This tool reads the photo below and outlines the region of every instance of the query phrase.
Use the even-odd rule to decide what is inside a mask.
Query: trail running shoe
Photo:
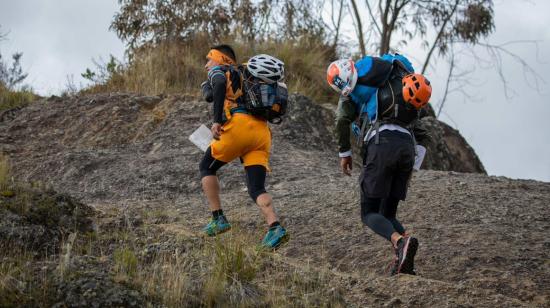
[[[224,215],[220,215],[217,219],[211,218],[211,219],[208,223],[203,229],[204,232],[209,236],[215,236],[215,235],[223,233],[230,230],[231,226]]]
[[[387,267],[385,271],[387,274],[388,270],[389,268],[390,270],[390,276],[393,276],[398,274],[398,264],[397,260],[398,260],[397,254],[397,250],[395,250],[395,254],[393,259],[389,265]],[[416,275],[416,273],[414,270],[410,272],[400,272],[403,274]]]
[[[289,235],[285,229],[281,226],[279,225],[269,229],[262,241],[262,245],[264,248],[268,248],[273,249],[277,248],[282,244],[289,240]]]
[[[396,253],[397,258],[393,269],[392,270],[392,275],[401,273],[415,275],[414,266],[414,259],[418,246],[418,240],[413,237],[406,236],[400,239],[397,246]]]

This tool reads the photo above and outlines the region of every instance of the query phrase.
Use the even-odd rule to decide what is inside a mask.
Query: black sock
[[[281,224],[277,221],[274,222],[268,226],[271,228],[273,228],[280,225]]]
[[[217,219],[218,217],[223,216],[223,211],[221,208],[220,210],[212,211],[212,213],[213,219]]]

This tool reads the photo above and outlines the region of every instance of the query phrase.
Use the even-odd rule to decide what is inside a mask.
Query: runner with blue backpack
[[[231,226],[222,210],[220,196],[220,189],[217,172],[221,167],[235,159],[239,158],[245,169],[249,195],[259,207],[269,227],[261,245],[267,248],[277,248],[290,237],[279,221],[274,210],[272,198],[265,188],[266,173],[269,169],[269,159],[271,144],[271,133],[267,122],[280,123],[286,110],[288,93],[282,80],[284,76],[284,63],[275,58],[267,55],[259,55],[251,58],[246,65],[238,67],[234,50],[228,44],[211,47],[205,67],[208,72],[208,80],[201,85],[204,99],[213,103],[213,123],[211,129],[214,139],[207,149],[199,166],[202,186],[213,216],[204,228],[204,232],[210,237],[230,230]]]
[[[429,137],[418,120],[431,95],[431,87],[429,82],[422,74],[416,74],[409,60],[404,56],[397,54],[386,54],[381,57],[367,56],[356,62],[349,59],[338,60],[330,64],[327,71],[327,80],[330,86],[340,94],[337,115],[336,133],[339,144],[340,165],[344,174],[351,175],[352,159],[350,136],[352,131],[362,143],[363,166],[360,178],[361,198],[361,220],[373,231],[391,242],[395,252],[391,274],[415,274],[414,259],[418,246],[418,239],[407,234],[405,229],[396,217],[399,201],[405,199],[415,160],[416,149],[426,151],[420,144],[424,143]]]

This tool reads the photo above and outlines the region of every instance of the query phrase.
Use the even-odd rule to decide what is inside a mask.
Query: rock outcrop
[[[427,147],[427,153],[422,168],[424,169],[461,172],[470,173],[481,173],[486,174],[484,167],[475,152],[459,132],[443,122],[439,121],[433,117],[425,117],[422,120],[429,131],[432,137]]]
[[[85,233],[94,231],[93,217],[95,209],[75,200],[68,195],[60,194],[52,191],[18,187],[0,192],[0,235],[1,241],[0,249],[5,249],[25,251],[37,256],[53,255],[59,252],[62,241],[72,233],[79,232]]]

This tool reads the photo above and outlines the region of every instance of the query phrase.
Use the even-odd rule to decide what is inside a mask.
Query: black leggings
[[[397,220],[396,215],[399,199],[390,196],[384,199],[378,198],[370,198],[363,196],[361,203],[361,218],[364,224],[365,224],[376,233],[391,241],[391,236],[394,231],[400,234],[404,234],[405,230],[401,223]]]
[[[247,179],[248,193],[255,203],[257,199],[261,194],[266,193],[265,185],[266,173],[266,167],[259,165],[246,166],[245,168]],[[199,165],[201,179],[206,176],[215,176],[217,172],[220,168],[227,163],[214,159],[212,156],[210,146],[207,150],[204,156]]]

